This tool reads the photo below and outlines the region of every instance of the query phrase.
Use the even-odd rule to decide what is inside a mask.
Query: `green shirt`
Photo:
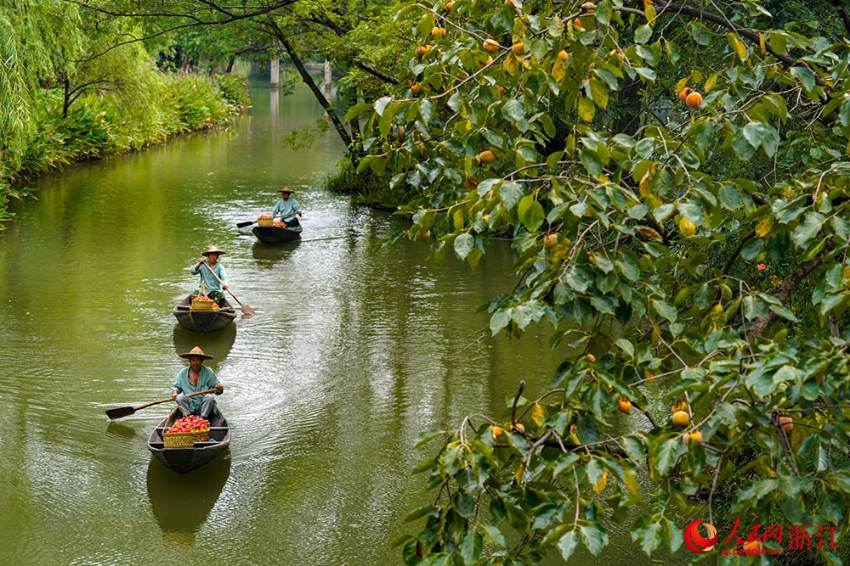
[[[295,214],[301,210],[300,203],[295,198],[291,197],[287,200],[279,199],[275,205],[272,214],[275,217],[282,217],[284,221],[287,221],[296,215]]]
[[[221,286],[207,268],[209,265],[207,262],[207,267],[194,265],[193,265],[187,269],[193,274],[200,274],[200,280],[204,282],[208,292],[217,291],[221,291],[222,290]],[[222,281],[226,282],[227,278],[226,273],[220,262],[217,262],[214,268],[211,268]],[[199,283],[197,288],[200,288],[200,281]]]
[[[187,394],[215,387],[219,382],[217,376],[213,370],[206,366],[201,366],[200,373],[197,385],[193,385],[189,379],[189,366],[178,371],[171,388],[176,390],[180,393]],[[193,413],[198,412],[201,408],[203,398],[202,394],[189,398],[189,402]]]

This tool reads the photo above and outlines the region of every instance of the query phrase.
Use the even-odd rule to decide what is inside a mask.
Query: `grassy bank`
[[[0,147],[0,220],[9,219],[8,205],[11,198],[22,198],[28,193],[27,184],[40,174],[57,170],[72,163],[140,149],[152,144],[160,143],[178,134],[206,129],[224,122],[248,104],[247,86],[244,78],[228,75],[211,77],[192,75],[174,75],[158,73],[157,79],[150,82],[144,96],[130,97],[119,91],[93,92],[77,99],[70,108],[67,117],[62,116],[63,88],[46,88],[39,92],[33,110],[37,125],[18,149]]]

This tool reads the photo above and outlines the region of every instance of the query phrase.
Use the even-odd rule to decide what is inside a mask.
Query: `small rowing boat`
[[[259,241],[266,243],[273,244],[301,239],[302,226],[289,227],[269,226],[255,226],[252,231]]]
[[[178,473],[186,473],[198,468],[212,461],[229,447],[231,435],[228,422],[217,409],[210,419],[209,442],[195,442],[191,447],[173,448],[165,448],[163,440],[163,434],[182,414],[179,409],[174,409],[166,418],[162,420],[152,432],[148,440],[148,449],[162,464]]]
[[[173,308],[173,313],[180,325],[189,330],[202,333],[211,332],[222,329],[232,322],[237,316],[236,312],[232,306],[225,300],[222,308],[214,310],[191,310],[191,303],[192,297],[188,296]]]

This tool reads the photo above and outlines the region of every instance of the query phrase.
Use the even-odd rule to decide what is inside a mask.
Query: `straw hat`
[[[226,252],[213,245],[209,247],[204,251],[200,254],[204,256],[208,256],[211,254],[215,253],[220,255],[224,255]]]
[[[291,194],[295,192],[289,187],[287,186],[282,189],[281,188],[278,192],[285,193],[289,193]]]
[[[213,356],[207,354],[203,351],[201,347],[195,346],[191,351],[183,353],[179,353],[178,355],[183,358],[187,359],[194,356],[201,357],[205,359],[213,359]]]

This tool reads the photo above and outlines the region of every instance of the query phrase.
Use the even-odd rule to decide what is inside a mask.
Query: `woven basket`
[[[192,447],[195,442],[207,442],[209,439],[209,431],[204,432],[169,433],[166,431],[163,435],[164,448],[181,448]]]
[[[273,217],[269,216],[260,216],[257,222],[258,226],[263,227],[272,227],[273,225]]]
[[[201,299],[196,297],[192,299],[191,306],[191,310],[208,311],[213,310],[215,302],[213,300],[205,299]]]

